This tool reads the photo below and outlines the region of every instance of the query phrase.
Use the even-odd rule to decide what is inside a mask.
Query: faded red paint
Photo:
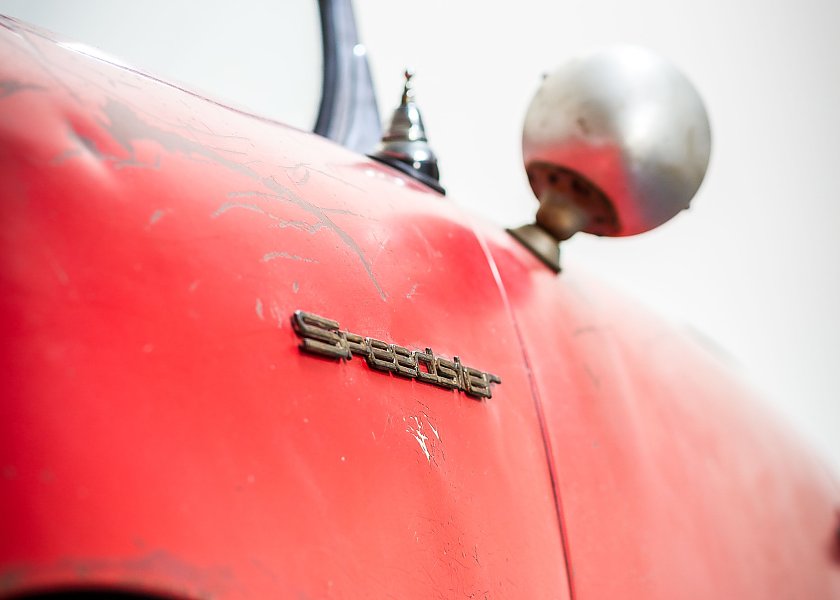
[[[225,598],[326,597],[568,597],[563,552],[542,440],[517,339],[480,244],[449,202],[399,174],[308,134],[246,116],[54,45],[26,31],[2,35],[4,77],[30,85],[2,98],[2,298],[5,398],[0,408],[0,561],[10,590],[48,584],[141,582],[156,589]],[[505,374],[490,403],[376,372],[356,363],[329,362],[301,354],[289,319],[296,308],[327,315],[356,332],[453,357]]]
[[[491,234],[489,244],[509,297],[543,411],[560,495],[575,594],[579,598],[840,598],[840,570],[836,559],[838,494],[835,480],[752,395],[727,372],[727,363],[695,336],[661,320],[569,269],[557,278],[507,236]]]
[[[0,270],[4,397],[0,407],[0,596],[48,586],[116,585],[188,598],[377,597],[568,598],[572,587],[580,598],[766,597],[773,589],[813,598],[838,596],[838,572],[831,562],[836,494],[806,456],[698,349],[655,320],[640,315],[568,272],[557,279],[503,233],[470,224],[454,205],[398,173],[306,133],[243,114],[57,45],[12,21],[0,29]],[[288,319],[296,308],[316,313],[378,339],[465,360],[503,378],[487,402],[346,363],[302,355]]]

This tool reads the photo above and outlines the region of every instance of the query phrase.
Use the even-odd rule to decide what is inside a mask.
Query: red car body
[[[72,50],[13,20],[0,20],[0,298],[3,398],[0,404],[0,598],[68,590],[121,590],[174,598],[840,598],[837,531],[840,494],[832,476],[730,375],[720,359],[690,335],[630,304],[573,270],[556,275],[502,230],[462,213],[452,202],[395,170],[304,132],[236,111],[143,75]],[[486,400],[370,368],[362,357],[335,360],[304,353],[290,319],[298,309],[336,320],[344,330],[412,349],[425,349],[501,377]]]

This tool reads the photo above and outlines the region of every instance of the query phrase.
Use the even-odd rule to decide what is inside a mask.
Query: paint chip
[[[270,252],[263,255],[261,262],[266,263],[273,260],[280,258],[288,259],[293,260],[310,263],[317,263],[318,261],[314,259],[299,256],[280,251],[275,252]]]

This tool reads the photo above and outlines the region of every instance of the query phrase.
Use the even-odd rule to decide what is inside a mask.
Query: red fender
[[[45,590],[110,588],[187,598],[362,597],[579,598],[838,597],[836,489],[829,476],[696,342],[572,272],[556,277],[502,231],[474,223],[450,202],[409,178],[313,135],[233,110],[138,73],[74,51],[15,21],[1,20],[0,35],[0,266],[4,398],[0,406],[0,597]],[[341,330],[413,350],[500,376],[489,399],[372,368],[362,356],[331,358],[304,352],[290,317],[298,309],[337,321]]]

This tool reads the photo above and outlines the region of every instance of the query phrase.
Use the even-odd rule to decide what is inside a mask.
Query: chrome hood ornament
[[[445,193],[439,182],[439,171],[436,156],[429,145],[421,115],[414,98],[413,80],[414,72],[408,69],[404,72],[405,80],[404,88],[400,104],[394,111],[380,143],[370,157],[387,164],[417,179],[441,193]]]
[[[529,182],[540,203],[534,224],[511,230],[512,234],[555,270],[559,270],[558,244],[580,231],[603,236],[628,236],[654,229],[688,207],[704,177],[710,156],[711,138],[708,118],[702,100],[690,82],[676,67],[647,49],[635,47],[615,47],[572,61],[546,77],[529,107],[523,131],[523,157]]]

